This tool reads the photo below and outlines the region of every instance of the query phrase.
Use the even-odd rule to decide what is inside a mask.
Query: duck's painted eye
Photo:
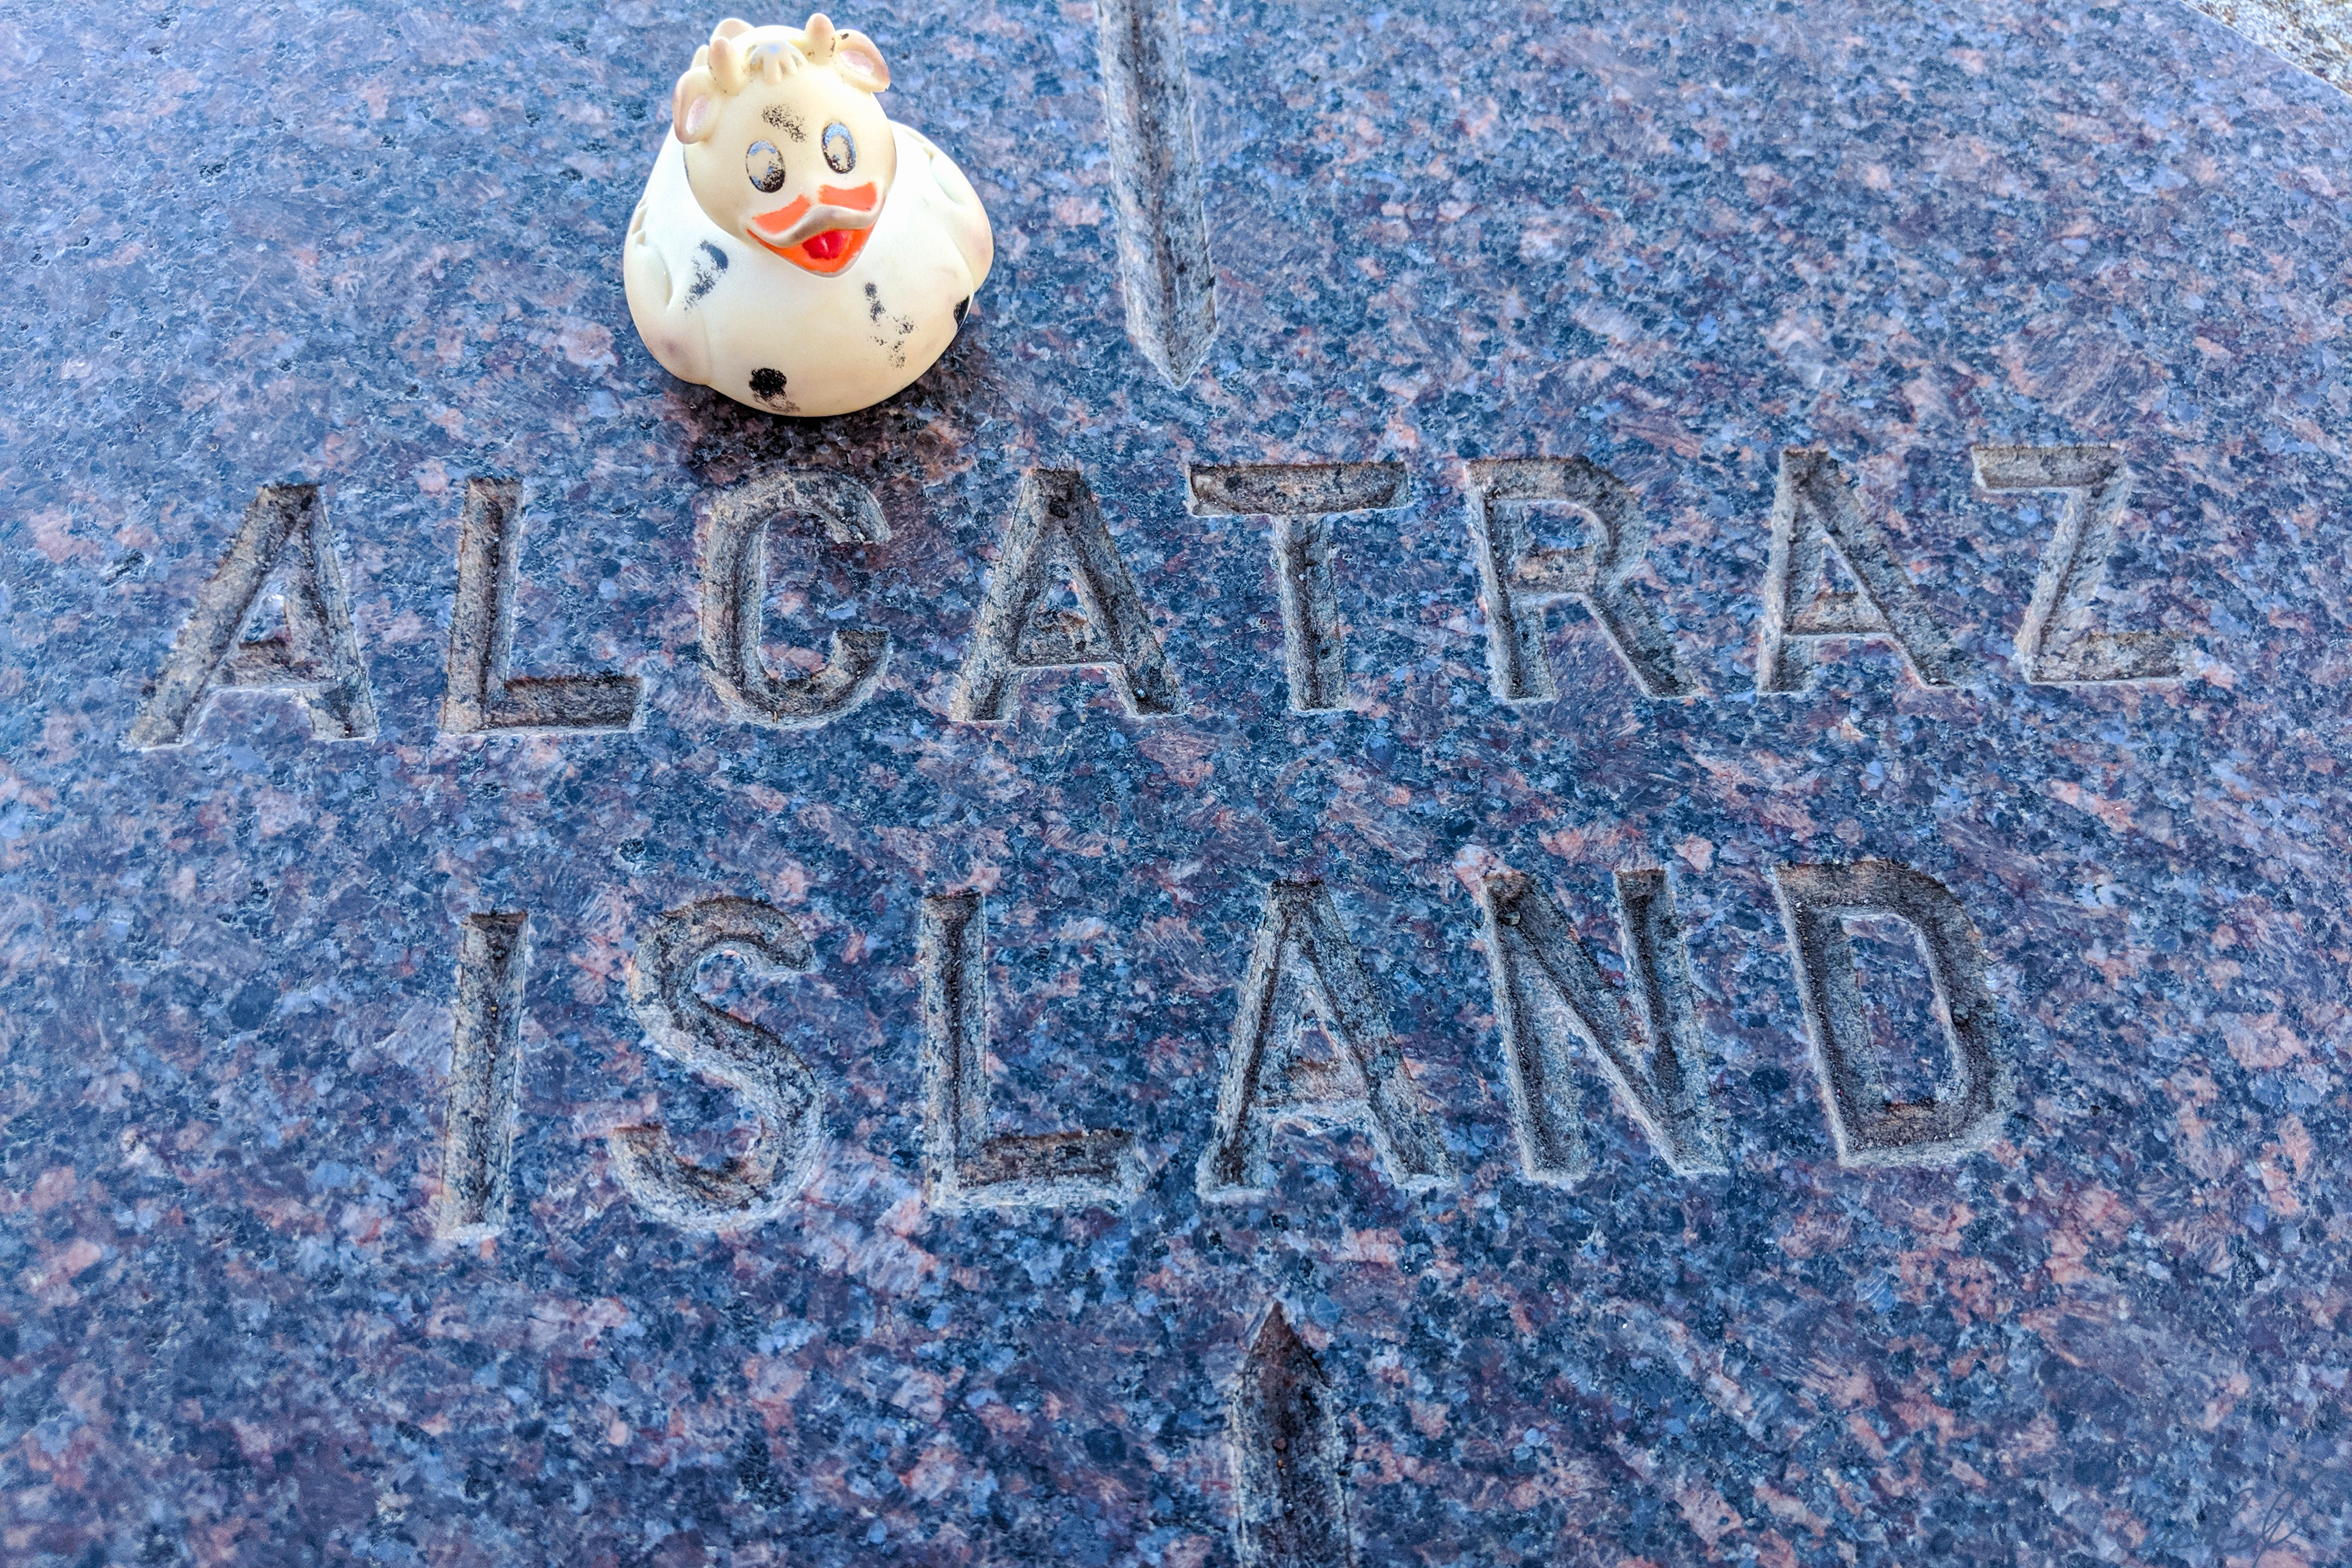
[[[841,174],[848,174],[856,166],[856,152],[853,137],[845,125],[835,122],[827,126],[822,134],[822,147],[826,163],[833,171]]]
[[[786,179],[785,163],[778,148],[772,142],[761,141],[752,143],[747,150],[745,163],[747,176],[751,184],[762,193],[772,194],[781,189]]]

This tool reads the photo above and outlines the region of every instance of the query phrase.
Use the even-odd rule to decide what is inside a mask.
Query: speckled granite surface
[[[2352,91],[2352,5],[2344,0],[2186,0],[2198,8],[2339,88]]]
[[[995,216],[1000,269],[940,366],[884,409],[783,424],[669,381],[631,337],[614,256],[681,66],[715,16],[637,5],[438,6],[7,7],[0,35],[11,151],[0,174],[0,1558],[13,1563],[1199,1564],[1330,1560],[1374,1564],[2328,1563],[2347,1552],[2347,692],[2344,333],[2352,109],[2339,93],[2179,6],[1974,4],[1193,7],[1187,24],[1220,335],[1178,392],[1126,340],[1090,10],[1000,3],[845,11],[893,60],[892,110],[954,152]],[[1842,1164],[1812,1067],[1773,868],[1879,858],[1936,878],[1975,924],[2014,1105],[1982,1151],[1917,1168]],[[1620,953],[1612,873],[1664,869],[1681,919],[1723,1173],[1678,1175],[1584,1064],[1588,1175],[1530,1183],[1520,1169],[1475,880],[1498,866],[1535,878],[1596,953]],[[744,1101],[657,1051],[629,990],[660,915],[722,897],[778,909],[811,946],[805,975],[713,964],[705,987],[798,1053],[824,1145],[778,1218],[716,1233],[667,1224],[625,1190],[607,1132],[657,1119],[702,1163],[744,1151]],[[1267,1196],[1206,1201],[1201,1174],[1269,888],[1320,879],[1435,1142],[1416,1153],[1348,1127],[1275,1132]],[[375,714],[372,737],[327,743],[287,698],[219,696],[176,749],[132,751],[125,736],[260,486],[319,484]],[[1466,459],[1583,456],[1631,487],[1651,527],[1632,578],[1704,696],[1650,699],[1584,609],[1549,617],[1550,701],[1493,696]],[[959,721],[959,679],[1026,474],[1082,473],[1162,646],[1176,712],[1137,718],[1099,669],[1021,676],[1003,724]],[[705,677],[698,576],[717,496],[780,465],[850,475],[879,499],[887,541],[777,524],[766,637],[779,668],[813,668],[835,628],[887,631],[892,654],[868,702],[817,730],[743,723]],[[1780,452],[1819,446],[1844,465],[1963,672],[1930,688],[1881,641],[1826,649],[1808,692],[1755,691]],[[993,1125],[1009,1133],[1128,1129],[1133,1196],[1027,1209],[926,1201],[925,976],[982,891]],[[2029,685],[2012,658],[2057,509],[1974,483],[1972,447],[2112,444],[2135,475],[2097,622],[2181,640],[2185,680]],[[641,727],[596,735],[443,734],[445,665],[467,481],[520,483],[515,670],[640,676]],[[1385,459],[1406,468],[1406,504],[1329,524],[1344,708],[1292,712],[1269,522],[1196,504],[1186,466]],[[438,1240],[461,937],[486,912],[528,914],[509,1221],[489,1240]],[[1884,1040],[1935,1037],[1917,962],[1883,933],[1859,944]]]

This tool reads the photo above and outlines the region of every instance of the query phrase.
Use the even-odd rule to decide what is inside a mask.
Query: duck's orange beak
[[[877,185],[870,183],[857,187],[820,186],[814,200],[803,195],[780,209],[754,216],[750,222],[750,237],[764,247],[811,272],[827,276],[842,272],[853,263],[863,247],[878,216],[881,195]]]

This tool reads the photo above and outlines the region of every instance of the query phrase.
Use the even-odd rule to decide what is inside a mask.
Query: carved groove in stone
[[[446,1091],[441,1199],[436,1217],[436,1234],[448,1239],[473,1242],[503,1231],[510,1210],[512,1142],[520,1090],[523,994],[529,962],[526,913],[495,912],[472,915],[463,923],[453,1016],[453,1047]]]
[[[1498,700],[1515,702],[1550,701],[1558,693],[1545,643],[1546,610],[1570,599],[1582,601],[1643,691],[1651,698],[1683,698],[1704,692],[1648,599],[1630,583],[1645,558],[1651,530],[1637,495],[1608,469],[1581,458],[1475,460],[1466,464],[1469,520],[1486,607],[1491,689]],[[1571,550],[1532,549],[1524,509],[1540,501],[1566,504],[1581,513],[1591,533],[1588,542]]]
[[[982,723],[1004,720],[1018,677],[1031,670],[1105,666],[1128,711],[1143,716],[1176,713],[1181,696],[1137,588],[1082,475],[1075,470],[1033,470],[1024,478],[951,701],[952,718]],[[1078,604],[1076,614],[1048,611],[1042,601],[1061,580],[1069,582]]]
[[[1406,1190],[1426,1190],[1452,1180],[1452,1169],[1438,1130],[1424,1108],[1352,942],[1324,885],[1318,881],[1277,881],[1269,889],[1228,1050],[1212,1142],[1197,1167],[1198,1191],[1208,1201],[1228,1201],[1260,1195],[1271,1184],[1271,1133],[1277,1122],[1322,1131],[1352,1125],[1366,1131],[1389,1177]],[[1311,1017],[1332,1049],[1328,1060],[1310,1058],[1301,1038]]]
[[[516,678],[510,672],[514,607],[523,533],[520,483],[512,479],[478,477],[469,479],[462,520],[440,729],[446,733],[631,731],[642,723],[642,679],[613,673]]]
[[[1188,469],[1188,509],[1195,515],[1265,515],[1275,519],[1271,543],[1284,630],[1289,705],[1297,712],[1345,710],[1345,640],[1332,572],[1333,513],[1400,508],[1410,500],[1411,485],[1406,468],[1397,462],[1198,467]]]
[[[717,499],[710,510],[705,543],[701,592],[701,642],[707,677],[730,713],[740,720],[784,730],[814,729],[849,713],[869,700],[887,670],[891,643],[887,631],[855,627],[833,633],[825,666],[813,674],[778,679],[763,656],[766,540],[775,520],[790,516],[814,517],[835,545],[850,547],[887,542],[891,533],[877,501],[866,487],[844,475],[821,471],[784,471],[747,481]]]
[[[987,1206],[1077,1205],[1124,1202],[1140,1186],[1142,1174],[1132,1133],[1122,1130],[1089,1130],[1034,1135],[990,1134],[990,1092],[987,1073],[986,942],[983,895],[969,891],[927,897],[923,901],[920,942],[924,1017],[921,1071],[924,1087],[924,1137],[929,1202],[951,1210]]]
[[[1662,1157],[1679,1174],[1717,1173],[1728,1170],[1705,1086],[1707,1063],[1682,931],[1664,870],[1620,871],[1616,877],[1621,936],[1639,1028],[1555,901],[1532,879],[1515,871],[1489,875],[1479,888],[1492,984],[1523,1173],[1530,1180],[1563,1185],[1591,1170],[1572,1068],[1571,1033],[1593,1051],[1621,1105],[1643,1128]],[[1644,1038],[1653,1060],[1641,1060]]]
[[[1205,360],[1216,332],[1214,272],[1208,244],[1200,161],[1192,109],[1181,21],[1177,0],[1097,0],[1098,58],[1106,107],[1118,255],[1129,337],[1173,386],[1184,384]]]
[[[1344,630],[1339,616],[1332,566],[1333,526],[1328,516],[1276,517],[1272,537],[1279,604],[1285,635],[1285,663],[1289,707],[1302,712],[1344,710],[1346,687]]]
[[[2063,493],[2052,538],[2042,554],[2035,589],[2016,645],[2016,664],[2023,679],[2035,683],[2080,684],[2174,679],[2185,674],[2179,645],[2162,633],[2144,631],[2108,632],[2094,626],[2093,612],[2129,500],[2133,475],[2121,452],[2109,447],[1977,447],[1972,452],[1978,485],[1989,490],[2055,490]]]
[[[738,1017],[695,994],[695,978],[708,958],[723,952],[733,955],[750,975],[764,978],[813,970],[814,956],[796,924],[773,906],[748,900],[721,898],[662,915],[640,940],[627,985],[630,1002],[654,1046],[670,1058],[736,1090],[763,1123],[751,1152],[713,1168],[684,1161],[661,1122],[615,1128],[608,1139],[621,1183],[649,1214],[686,1229],[713,1230],[757,1225],[783,1214],[814,1173],[824,1144],[822,1094],[807,1066],[788,1043],[764,1028]]]
[[[1229,1442],[1234,1465],[1237,1559],[1244,1568],[1350,1568],[1355,1560],[1347,1519],[1343,1479],[1349,1455],[1328,1378],[1277,1304],[1271,1308],[1247,1350],[1234,1396]]]
[[[1882,638],[1895,643],[1922,685],[1961,685],[1969,676],[1967,663],[1896,558],[1885,533],[1866,516],[1843,468],[1824,450],[1784,449],[1777,479],[1758,661],[1757,690],[1768,694],[1801,692],[1811,686],[1813,644],[1829,637]],[[1830,592],[1822,582],[1832,548],[1858,584],[1858,592]]]
[[[366,671],[349,615],[331,525],[316,484],[263,486],[248,508],[227,553],[205,584],[125,738],[129,747],[145,749],[181,744],[211,695],[223,690],[269,692],[303,698],[315,740],[370,740],[377,728]],[[247,640],[240,637],[274,574],[281,577],[284,626],[274,637]]]
[[[2011,1102],[2011,1089],[1977,932],[1957,899],[1937,879],[1896,862],[1866,860],[1851,863],[1778,867],[1774,873],[1815,1066],[1841,1161],[1857,1166],[1941,1163],[1984,1147],[1996,1138]],[[1843,921],[1851,916],[1894,915],[1911,927],[1942,1014],[1947,1071],[1935,1099],[1897,1104],[1887,1100],[1856,973],[1855,954]]]
[[[1188,470],[1188,509],[1194,516],[1319,515],[1402,508],[1411,501],[1410,473],[1401,462],[1363,462],[1360,463],[1268,464],[1190,467]]]

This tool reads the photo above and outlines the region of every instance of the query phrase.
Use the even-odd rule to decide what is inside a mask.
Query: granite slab
[[[772,417],[665,375],[632,334],[616,258],[680,71],[719,15],[659,4],[132,4],[1,9],[0,600],[0,1560],[12,1564],[1611,1564],[2113,1563],[2279,1568],[2344,1561],[2352,1510],[2347,550],[2352,101],[2185,6],[2013,0],[1385,5],[879,1],[851,14],[893,64],[889,110],[954,153],[995,218],[998,266],[943,361],[885,406],[823,422]]]
[[[2190,0],[2200,9],[2340,89],[2352,89],[2352,5],[2344,0]]]

